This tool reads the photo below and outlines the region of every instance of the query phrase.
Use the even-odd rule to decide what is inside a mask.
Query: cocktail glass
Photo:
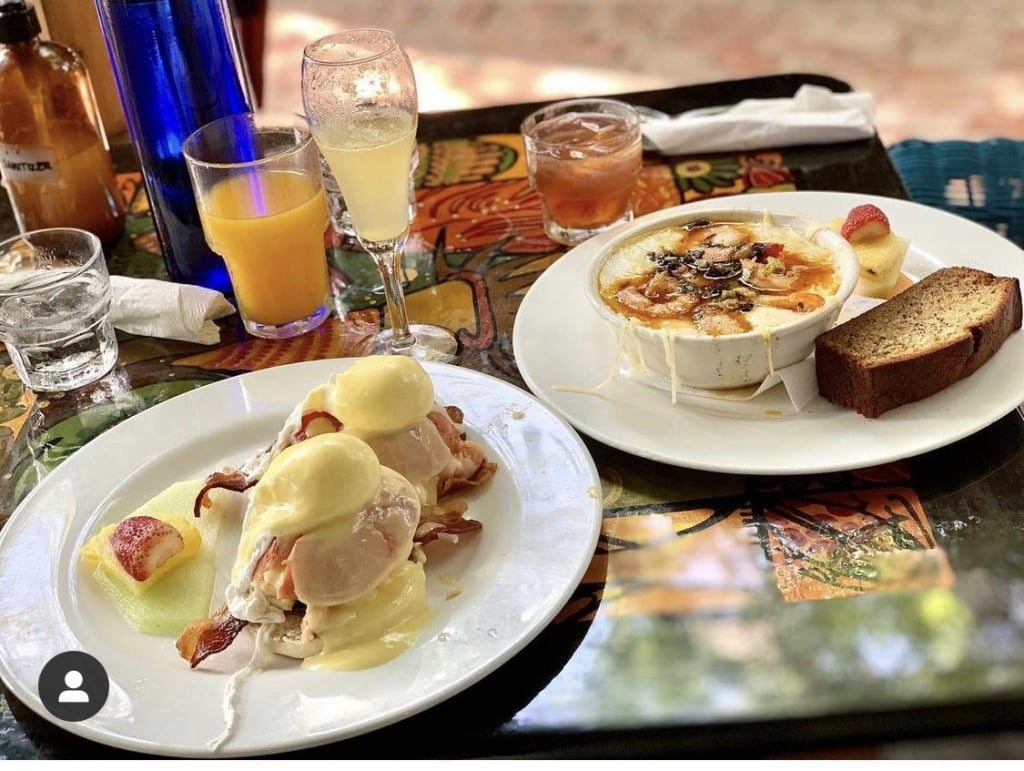
[[[418,102],[415,78],[409,59],[391,31],[379,29],[353,29],[316,40],[305,47],[302,69],[303,104],[318,146],[339,186],[359,242],[373,258],[383,281],[390,326],[375,337],[370,352],[399,354],[425,360],[452,362],[457,358],[458,343],[451,331],[437,325],[409,324],[401,279],[403,250],[410,226],[409,175],[417,138]]]

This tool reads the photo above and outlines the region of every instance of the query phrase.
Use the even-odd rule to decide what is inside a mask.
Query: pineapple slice
[[[855,293],[870,297],[885,299],[891,296],[900,276],[901,268],[910,243],[908,239],[890,233],[853,245],[860,264],[860,277]]]
[[[901,274],[901,269],[909,247],[910,240],[890,232],[886,234],[850,243],[857,256],[860,268],[860,277],[854,292],[859,295],[883,299],[889,298],[893,293]],[[828,228],[840,234],[846,219],[840,217],[831,219]]]

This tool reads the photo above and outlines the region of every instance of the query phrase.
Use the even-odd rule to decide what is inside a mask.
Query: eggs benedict
[[[480,483],[494,472],[494,463],[488,463],[481,448],[466,439],[460,409],[443,407],[436,401],[432,382],[420,364],[412,359],[400,356],[374,356],[361,360],[344,372],[333,377],[326,390],[326,411],[338,420],[342,431],[358,436],[371,446],[383,465],[395,469],[416,486],[422,503],[428,505],[434,504],[447,493]]]
[[[433,524],[427,532],[437,534],[441,521],[453,521],[453,512],[459,504],[437,506],[449,495],[482,484],[493,475],[495,467],[478,444],[466,438],[461,409],[438,402],[429,376],[418,361],[404,356],[368,356],[310,391],[291,413],[271,446],[238,468],[212,474],[196,499],[195,514],[200,517],[210,489],[221,487],[242,492],[257,483],[273,459],[286,448],[319,434],[342,432],[361,438],[373,449],[381,464],[400,473],[416,487],[427,520]],[[466,525],[454,522],[456,529]]]
[[[275,626],[270,637],[277,652],[303,659],[307,667],[359,668],[381,664],[411,644],[427,616],[423,545],[439,538],[454,539],[482,528],[479,521],[467,517],[467,504],[451,494],[484,483],[496,470],[479,445],[466,438],[460,409],[439,405],[429,375],[417,361],[402,356],[371,356],[311,390],[293,410],[271,446],[238,468],[211,475],[196,499],[195,513],[201,517],[211,488],[226,487],[247,496],[241,534],[222,611],[189,626],[177,641],[180,654],[194,667],[208,656],[226,648],[248,624]]]
[[[337,432],[318,435],[286,448],[273,459],[252,491],[225,597],[227,607],[217,617],[199,622],[179,637],[179,650],[194,666],[211,653],[210,634],[218,633],[224,648],[246,624],[280,625],[271,638],[275,651],[304,659],[307,666],[348,669],[376,665],[393,657],[410,645],[428,615],[422,562],[411,561],[414,534],[419,523],[420,505],[415,488],[397,472],[381,465],[371,448],[356,436]]]

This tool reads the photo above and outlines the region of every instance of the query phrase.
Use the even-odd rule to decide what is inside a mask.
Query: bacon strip
[[[445,410],[452,422],[461,426],[464,420],[464,413],[459,407],[452,405],[445,406]]]
[[[458,536],[482,530],[482,523],[464,517],[469,505],[462,499],[456,499],[440,504],[423,506],[421,510],[420,522],[414,536],[414,542],[423,545],[438,539],[443,534]]]
[[[427,416],[437,429],[442,439],[458,462],[458,466],[453,473],[444,473],[439,476],[437,483],[437,494],[438,498],[463,490],[479,486],[492,477],[497,467],[496,463],[488,461],[483,450],[477,443],[467,440],[462,428],[463,412],[457,407],[449,405],[444,408],[443,414],[440,410],[432,410]]]
[[[447,478],[443,477],[438,479],[438,497],[440,498],[451,494],[480,486],[490,479],[495,473],[497,466],[496,462],[484,460],[469,477],[451,476]]]
[[[195,498],[193,513],[196,518],[201,517],[201,508],[209,508],[212,504],[207,496],[210,491],[217,488],[226,489],[236,492],[243,492],[256,484],[258,480],[246,477],[240,469],[229,472],[214,472],[208,476]]]
[[[215,472],[209,475],[197,495],[194,505],[193,513],[196,518],[200,517],[202,508],[209,508],[212,504],[207,495],[212,489],[222,488],[237,492],[243,492],[253,486],[259,481],[259,477],[248,477],[239,469],[226,472]],[[337,418],[327,411],[311,411],[302,415],[300,425],[289,441],[290,446],[308,438],[307,430],[314,421],[320,419],[329,421],[335,431],[341,430],[342,424]]]
[[[307,430],[313,421],[319,419],[323,419],[329,421],[332,425],[335,432],[341,430],[343,424],[331,413],[324,411],[313,411],[302,415],[300,426],[293,436],[290,444],[294,444],[302,441],[308,438]]]
[[[253,572],[253,581],[256,587],[266,594],[281,599],[296,599],[293,577],[288,559],[295,542],[294,537],[284,542],[275,537],[271,541],[266,550],[257,562]],[[280,572],[274,576],[273,584],[268,578],[272,568],[282,568]]]
[[[195,621],[189,624],[177,639],[176,646],[180,656],[189,661],[190,667],[194,668],[209,656],[225,650],[235,639],[248,622],[233,617],[224,606],[215,616]]]

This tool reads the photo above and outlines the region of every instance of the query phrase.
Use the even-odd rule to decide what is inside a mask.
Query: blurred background
[[[549,100],[575,95],[615,93],[784,72],[806,72],[833,76],[876,96],[878,133],[887,145],[906,138],[941,139],[1024,138],[1024,3],[1012,0],[231,0],[254,78],[266,108],[301,109],[299,78],[303,46],[311,39],[351,26],[383,26],[395,30],[415,63],[424,112],[522,101]],[[92,0],[37,0],[52,37],[85,53],[110,135],[124,130]]]
[[[1012,0],[347,0],[266,0],[265,103],[269,106],[295,106],[303,42],[342,27],[385,26],[395,30],[416,64],[423,110],[453,109],[507,102],[554,99],[569,95],[611,93],[784,72],[810,72],[837,77],[856,89],[873,92],[878,106],[877,129],[886,145],[910,137],[930,139],[1010,137],[1024,139],[1024,2]]]

